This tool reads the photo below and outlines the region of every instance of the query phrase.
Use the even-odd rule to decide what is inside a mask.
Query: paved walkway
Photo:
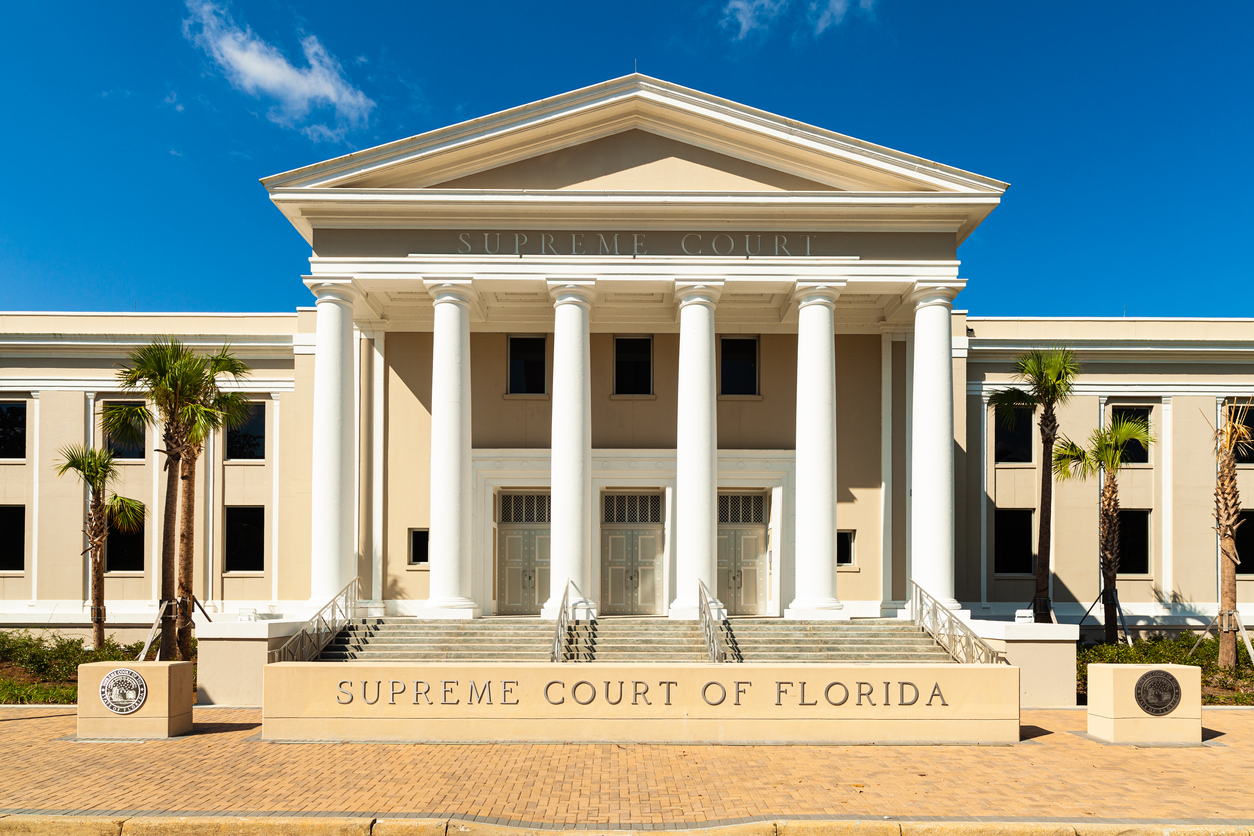
[[[879,820],[1118,821],[1151,823],[1254,822],[1254,711],[1205,710],[1203,722],[1209,741],[1201,747],[1164,749],[1104,746],[1072,733],[1085,729],[1084,711],[1024,711],[1021,718],[1023,742],[1010,746],[812,746],[280,744],[259,741],[260,711],[245,709],[196,709],[196,734],[164,742],[78,742],[73,708],[0,708],[0,814],[111,815],[346,815],[376,817],[458,818],[533,827],[587,826],[632,828],[691,827],[777,819]]]

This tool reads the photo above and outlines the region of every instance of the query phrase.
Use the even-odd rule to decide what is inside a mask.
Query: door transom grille
[[[500,502],[499,523],[551,523],[551,500],[549,494],[529,493],[527,494],[500,494]]]
[[[623,524],[630,523],[662,524],[661,498],[660,494],[604,494],[603,499],[603,522]]]
[[[765,497],[761,494],[720,494],[718,498],[718,523],[734,524],[765,523]]]

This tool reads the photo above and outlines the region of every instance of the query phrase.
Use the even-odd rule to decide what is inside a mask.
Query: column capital
[[[942,282],[916,282],[912,289],[906,294],[905,299],[915,310],[932,305],[942,305],[952,308],[952,302],[965,286],[965,281],[958,280]]]
[[[557,280],[551,279],[547,281],[548,292],[552,302],[555,307],[566,304],[577,304],[587,308],[591,307],[595,298],[595,279]]]
[[[675,301],[682,307],[691,304],[702,304],[712,307],[716,306],[721,296],[724,282],[720,281],[677,281],[675,285],[674,294]]]
[[[432,296],[435,304],[447,303],[470,304],[478,299],[478,294],[474,287],[472,277],[440,277],[438,278],[423,278],[423,284],[428,293]]]
[[[351,276],[322,276],[310,275],[302,277],[305,284],[315,296],[318,303],[327,302],[334,302],[352,305],[361,293]]]
[[[832,307],[847,283],[842,280],[834,281],[815,281],[797,282],[792,299],[802,307],[814,304],[823,304]]]

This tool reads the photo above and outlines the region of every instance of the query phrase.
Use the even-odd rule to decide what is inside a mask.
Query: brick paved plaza
[[[378,817],[447,817],[533,827],[586,826],[635,828],[696,827],[768,819],[895,819],[1179,823],[1254,822],[1254,710],[1205,710],[1206,744],[1199,747],[1160,749],[1104,746],[1072,733],[1085,729],[1084,711],[1026,711],[1022,713],[1023,742],[1009,746],[787,746],[284,744],[259,741],[259,709],[196,709],[196,734],[166,742],[77,742],[73,708],[0,708],[0,814],[113,815],[354,815]]]

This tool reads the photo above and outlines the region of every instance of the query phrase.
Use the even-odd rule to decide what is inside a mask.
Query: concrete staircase
[[[470,620],[423,620],[401,617],[355,619],[325,648],[319,658],[323,661],[385,662],[390,661],[549,661],[555,623],[533,618],[490,618]],[[723,623],[722,641],[730,653],[729,661],[807,663],[836,662],[949,662],[951,657],[928,635],[918,631],[910,622],[893,619],[859,619],[848,621],[787,621],[775,618],[735,618]],[[652,618],[604,618],[572,623],[567,639],[568,661],[678,663],[708,661],[700,622]]]
[[[931,636],[918,630],[911,622],[894,619],[855,619],[847,621],[798,621],[773,618],[734,618],[729,620],[730,630],[729,645],[734,657],[743,662],[829,663],[912,662],[949,662],[952,658]]]
[[[499,618],[464,620],[423,620],[401,617],[357,619],[340,632],[322,652],[319,661],[545,661],[549,661],[555,625],[553,621],[544,621],[537,618]]]

